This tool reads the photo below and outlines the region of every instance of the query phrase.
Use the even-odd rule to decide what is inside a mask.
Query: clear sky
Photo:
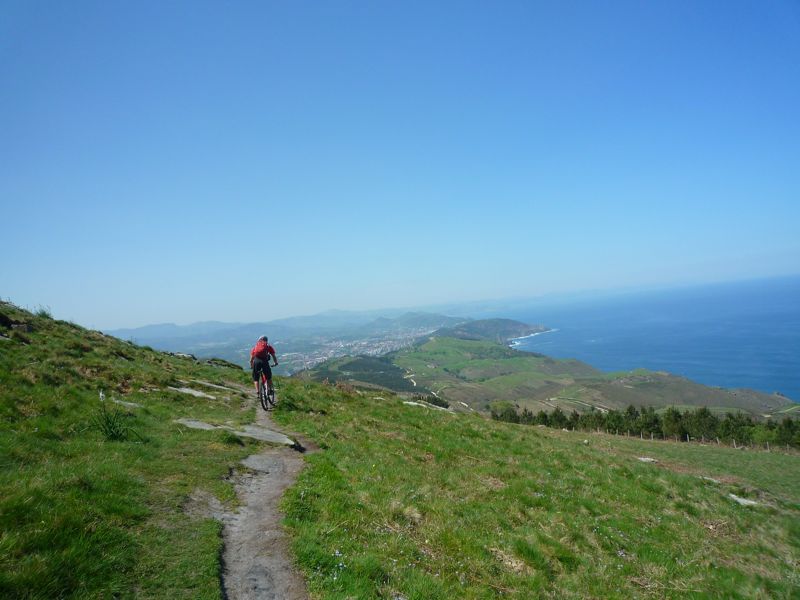
[[[47,305],[56,316],[103,328],[202,320],[255,321],[334,308],[375,308],[590,289],[716,281],[800,272],[800,3],[794,1],[532,2],[46,2],[2,0],[0,15],[0,295],[24,306]]]

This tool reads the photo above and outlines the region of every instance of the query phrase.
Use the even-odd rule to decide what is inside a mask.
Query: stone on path
[[[296,446],[296,442],[283,434],[257,425],[246,425],[239,429],[228,426],[219,426],[192,419],[182,419],[174,420],[174,422],[193,429],[208,430],[227,430],[241,437],[246,437],[262,441],[289,446],[291,447]]]

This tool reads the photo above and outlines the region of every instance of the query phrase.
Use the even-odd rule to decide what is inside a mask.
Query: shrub
[[[445,400],[432,395],[422,394],[414,394],[413,399],[417,401],[421,401],[426,402],[430,404],[444,408],[449,408],[450,404]]]
[[[129,435],[132,434],[143,441],[141,436],[124,422],[125,414],[117,408],[109,412],[105,402],[101,402],[100,408],[97,413],[92,419],[92,425],[101,432],[107,441],[125,441],[129,439]]]
[[[36,308],[34,312],[37,317],[43,318],[52,319],[52,315],[50,307],[41,305]]]
[[[352,384],[342,381],[338,381],[335,385],[336,388],[344,393],[351,394],[355,393],[355,388]]]

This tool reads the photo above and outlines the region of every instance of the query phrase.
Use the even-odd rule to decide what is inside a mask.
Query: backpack
[[[255,344],[255,349],[254,356],[258,358],[264,359],[269,357],[268,350],[268,343],[262,340],[258,340],[256,346]]]

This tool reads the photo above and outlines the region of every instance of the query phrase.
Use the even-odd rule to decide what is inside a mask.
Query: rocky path
[[[287,538],[281,526],[281,516],[278,507],[282,494],[295,480],[304,465],[298,443],[292,448],[288,446],[269,448],[242,461],[249,471],[236,475],[235,485],[240,504],[238,511],[219,515],[224,524],[223,580],[224,596],[229,600],[306,600],[308,597],[304,580],[294,569],[290,558]],[[259,409],[256,425],[279,436],[284,435],[264,411]]]

